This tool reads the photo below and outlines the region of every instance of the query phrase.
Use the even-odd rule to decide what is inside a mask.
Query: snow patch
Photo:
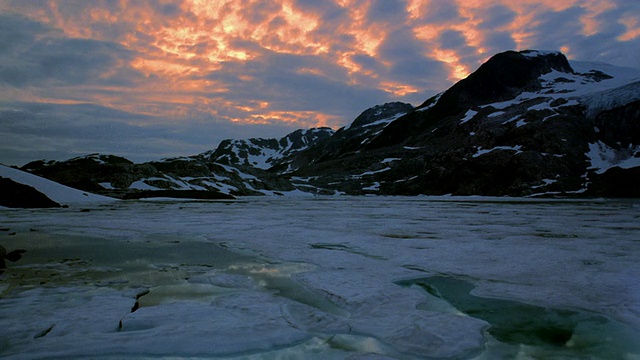
[[[102,182],[97,184],[99,185],[105,189],[112,190],[114,190],[115,189],[110,182]]]
[[[543,184],[530,187],[533,189],[538,189],[544,187],[545,187],[552,184],[557,182],[557,180],[555,179],[542,179]]]
[[[589,143],[589,150],[585,155],[588,157],[590,164],[589,170],[594,170],[598,174],[602,174],[608,170],[615,167],[619,167],[623,169],[627,169],[640,166],[640,146],[636,146],[628,149],[619,150],[612,148],[601,141],[596,142],[598,143]]]
[[[470,109],[465,114],[464,118],[460,120],[460,124],[463,124],[467,122],[473,118],[478,112]]]
[[[163,180],[167,181],[165,179],[155,178],[150,178],[148,179],[143,179],[133,182],[129,187],[129,189],[142,190],[161,190],[160,188],[152,186],[146,183],[145,180]]]
[[[531,106],[528,109],[527,107],[527,111],[540,111],[547,110],[551,109],[550,102],[542,102],[542,103]]]
[[[381,173],[392,169],[389,167],[388,167],[375,171],[368,171],[358,175],[352,175],[352,178],[360,178],[364,176],[367,176],[376,174]]]
[[[478,157],[489,153],[498,150],[504,150],[515,151],[517,155],[518,154],[521,153],[522,145],[517,145],[515,146],[499,146],[489,149],[482,149],[482,147],[478,147],[476,153],[472,155],[473,159]]]
[[[373,184],[367,187],[362,188],[362,190],[367,191],[379,191],[380,185],[381,185],[380,182],[374,182]]]

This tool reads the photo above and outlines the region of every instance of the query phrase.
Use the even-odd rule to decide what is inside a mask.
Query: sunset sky
[[[468,75],[493,54],[507,50],[537,49],[562,51],[571,59],[602,61],[622,66],[640,67],[640,0],[404,0],[247,0],[0,0],[0,164],[21,165],[33,159],[63,159],[95,152],[114,154],[138,161],[198,153],[215,148],[224,138],[281,137],[296,129],[323,126],[338,128],[351,122],[364,109],[390,101],[403,101],[416,105]]]

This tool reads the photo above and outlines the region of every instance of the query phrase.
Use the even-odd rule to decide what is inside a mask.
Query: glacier
[[[640,357],[640,244],[638,220],[639,200],[457,197],[308,196],[304,197],[251,197],[226,201],[183,201],[165,199],[84,203],[61,210],[0,209],[0,243],[8,250],[25,249],[22,260],[8,264],[0,278],[0,357],[7,359],[48,358],[280,359],[285,358],[326,359],[458,359],[545,358],[634,359]]]

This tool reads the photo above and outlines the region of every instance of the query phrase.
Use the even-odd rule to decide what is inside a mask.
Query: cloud
[[[62,37],[58,32],[42,24],[20,17],[0,15],[0,40],[0,46],[3,50],[0,54],[0,82],[16,87],[31,86],[67,86],[84,85],[107,86],[133,86],[132,80],[141,76],[127,64],[135,54],[118,44],[88,39],[78,39]]]
[[[463,33],[459,31],[455,30],[446,30],[440,33],[438,37],[438,41],[443,48],[450,49],[455,49],[467,46],[466,45],[466,39]]]
[[[257,116],[259,112],[308,112],[326,115],[342,123],[344,114],[357,115],[353,110],[354,104],[365,104],[371,107],[381,100],[391,100],[386,93],[378,89],[348,84],[341,80],[347,76],[346,70],[322,58],[272,52],[264,52],[259,58],[251,62],[232,63],[226,64],[219,70],[210,73],[207,78],[226,84],[236,103],[243,105],[241,111],[235,110],[220,114],[230,118],[235,118],[248,115],[249,119],[265,119]],[[327,125],[343,125],[335,122]],[[305,121],[314,119],[300,119],[297,121]],[[304,125],[314,125],[312,122]]]
[[[477,26],[482,29],[485,29],[490,31],[494,29],[499,29],[509,25],[514,21],[517,15],[515,11],[504,5],[496,4],[497,5],[490,6],[485,9],[480,9],[478,17],[482,19],[481,23]]]
[[[427,23],[443,24],[451,24],[456,23],[462,20],[459,6],[453,1],[430,1],[427,9],[424,14],[423,21]]]
[[[345,125],[366,108],[389,101],[421,102],[465,76],[496,52],[529,48],[563,50],[572,58],[611,62],[617,65],[636,66],[640,53],[640,4],[636,1],[619,0],[457,1],[421,0],[339,0],[329,1],[295,0],[263,1],[141,0],[133,2],[102,0],[0,0],[0,120],[4,137],[11,138],[11,145],[0,145],[0,154],[35,154],[34,149],[55,149],[56,154],[101,151],[109,152],[124,151],[131,154],[166,155],[169,146],[189,154],[210,149],[225,137],[282,136],[298,128],[325,125],[336,127]]]
[[[21,165],[33,160],[45,158],[60,160],[95,152],[119,155],[138,162],[158,159],[164,157],[184,156],[204,152],[215,148],[225,138],[246,138],[254,136],[257,130],[265,137],[277,137],[296,129],[276,124],[262,125],[228,124],[209,119],[198,119],[182,124],[166,125],[170,119],[159,119],[149,116],[125,112],[91,104],[77,104],[71,105],[35,103],[17,103],[11,108],[5,107],[0,113],[3,125],[0,131],[0,136],[3,140],[0,150],[3,156],[0,162]]]

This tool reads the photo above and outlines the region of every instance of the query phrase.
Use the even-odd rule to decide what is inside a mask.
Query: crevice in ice
[[[131,309],[131,313],[132,313],[139,309],[140,305],[140,301],[139,303],[140,298],[150,293],[150,290],[148,289],[144,289],[144,290],[137,294],[136,296],[136,300],[133,307]]]
[[[33,336],[33,339],[36,339],[41,338],[45,336],[50,333],[55,326],[55,324],[53,324],[46,329],[40,332]]]
[[[310,245],[312,249],[319,249],[337,251],[343,251],[349,253],[356,254],[368,258],[378,260],[387,260],[387,258],[381,256],[369,254],[352,248],[346,245],[333,243],[314,243]]]

